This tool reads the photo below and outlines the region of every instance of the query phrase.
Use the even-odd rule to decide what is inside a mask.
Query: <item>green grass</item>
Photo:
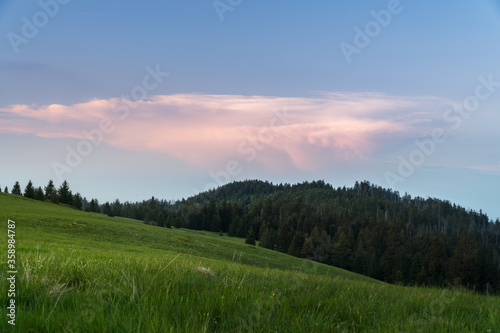
[[[8,322],[5,313],[0,323],[0,331],[35,332],[355,332],[361,331],[380,332],[498,332],[500,327],[500,298],[477,295],[467,291],[393,286],[336,268],[292,257],[276,252],[244,244],[244,240],[206,232],[152,227],[137,221],[82,212],[54,204],[37,202],[20,197],[0,193],[1,242],[4,259],[0,267],[0,279],[7,281],[7,218],[16,221],[17,291],[16,299],[17,313],[15,330]],[[2,304],[8,305],[7,284],[2,282],[0,293]]]

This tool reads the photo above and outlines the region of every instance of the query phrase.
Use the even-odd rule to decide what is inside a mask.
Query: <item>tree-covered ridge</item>
[[[469,210],[441,199],[402,196],[397,192],[365,182],[357,183],[351,188],[336,188],[322,181],[275,185],[268,182],[251,180],[231,183],[210,191],[174,203],[154,198],[134,203],[116,201],[100,205],[96,198],[89,202],[78,194],[73,196],[66,181],[57,190],[51,181],[45,188],[45,198],[55,202],[60,201],[86,211],[138,219],[152,225],[221,232],[247,239],[248,243],[258,242],[259,246],[339,267],[392,283],[445,286],[461,286],[490,293],[500,293],[500,245],[499,241],[500,223],[491,221],[486,214]],[[30,182],[25,190],[25,196],[40,192],[41,188],[35,189]],[[17,182],[13,192],[20,194],[20,188]]]

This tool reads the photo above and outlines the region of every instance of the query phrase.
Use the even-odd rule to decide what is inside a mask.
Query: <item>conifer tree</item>
[[[122,207],[123,207],[119,199],[116,199],[112,206],[113,214],[115,216],[122,216]]]
[[[211,223],[210,228],[211,231],[216,232],[221,230],[221,222],[220,218],[218,214],[214,214],[211,219]]]
[[[24,194],[25,197],[33,199],[35,195],[35,190],[31,181],[30,179],[25,189]]]
[[[264,236],[264,232],[269,228],[269,225],[266,220],[263,220],[259,231],[258,239],[261,240],[262,240],[263,236]]]
[[[59,200],[61,203],[71,205],[73,202],[73,197],[67,181],[64,181],[61,186],[60,186],[58,191],[59,199]]]
[[[250,227],[249,232],[248,230],[247,236],[245,242],[247,244],[252,245],[256,245],[255,239],[255,235],[254,232],[253,227]]]
[[[310,235],[306,239],[302,248],[302,257],[308,259],[312,260],[316,260],[316,254],[315,256],[317,246],[318,246],[320,235],[319,230],[316,225],[312,231]]]
[[[369,234],[364,228],[359,233],[357,239],[354,250],[352,254],[351,261],[351,267],[353,271],[362,274],[367,275],[368,259],[368,251],[365,244],[367,238]]]
[[[135,216],[134,211],[132,205],[128,202],[127,201],[124,205],[123,216],[127,218],[135,218]]]
[[[288,254],[297,257],[301,257],[302,253],[302,248],[305,241],[304,233],[300,232],[296,232],[288,249]]]
[[[319,240],[315,251],[315,260],[319,262],[330,264],[330,259],[332,251],[333,245],[331,239],[327,234],[325,230],[323,230],[320,234]]]
[[[157,214],[156,221],[158,226],[163,227],[165,226],[165,218],[163,213],[160,209]]]
[[[218,214],[220,218],[221,228],[224,232],[228,232],[231,221],[232,215],[231,206],[227,204],[226,200],[222,201],[221,207]]]
[[[81,193],[76,193],[73,197],[73,205],[76,209],[81,210],[82,210],[83,204],[83,200],[80,194]]]
[[[260,238],[259,246],[269,249],[274,249],[276,236],[276,232],[274,229],[265,227],[261,227],[262,235]]]
[[[442,285],[445,277],[445,260],[446,254],[444,251],[442,243],[438,238],[434,238],[431,245],[429,253],[429,266],[428,271],[430,279],[433,285]]]
[[[238,231],[242,222],[241,217],[237,216],[236,216],[231,223],[229,227],[229,236],[231,236],[233,237],[237,235],[237,231]]]
[[[9,193],[7,186],[4,188],[4,193],[8,193],[7,194]]]
[[[35,191],[34,199],[36,200],[43,201],[45,200],[45,197],[43,189],[40,187],[38,187]]]
[[[18,181],[16,181],[15,184],[12,189],[11,193],[17,195],[22,195],[21,190],[21,189],[20,185]]]
[[[110,202],[106,202],[104,205],[103,210],[103,214],[105,214],[109,216],[110,217],[114,217],[111,207],[112,206],[108,203]]]
[[[473,243],[467,232],[463,232],[451,261],[450,266],[450,274],[452,278],[452,282],[455,284],[471,288],[477,285],[479,279],[478,278],[479,269],[476,254]]]
[[[342,228],[340,228],[335,235],[333,242],[333,249],[331,259],[332,264],[337,267],[344,268],[350,268],[351,261],[351,256],[352,250],[350,249],[348,240]]]
[[[54,184],[52,180],[49,180],[48,184],[45,188],[45,197],[47,200],[51,200],[53,191],[55,188]]]
[[[59,202],[59,197],[58,193],[56,189],[53,189],[51,194],[50,197],[50,201],[53,203],[58,204]]]
[[[166,220],[165,225],[166,228],[172,228],[172,227],[175,222],[172,215],[169,215]]]
[[[236,236],[242,238],[247,236],[245,235],[247,235],[250,223],[250,219],[249,215],[245,212],[242,218],[238,228],[236,232]]]
[[[100,209],[99,204],[97,199],[91,199],[90,203],[87,204],[85,208],[86,213],[87,212],[91,212],[100,213]]]
[[[276,245],[276,250],[286,253],[288,249],[290,246],[291,238],[290,240],[290,235],[285,219],[282,219],[279,226],[277,234]]]

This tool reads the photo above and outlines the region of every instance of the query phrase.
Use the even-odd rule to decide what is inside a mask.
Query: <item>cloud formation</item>
[[[98,129],[101,119],[109,119],[114,129],[109,133],[104,134],[103,141],[109,145],[128,150],[149,151],[169,154],[189,163],[209,169],[221,167],[230,160],[253,162],[275,169],[290,165],[303,170],[313,170],[338,162],[367,160],[389,140],[401,140],[425,135],[431,129],[447,101],[430,97],[402,97],[373,93],[325,93],[315,98],[188,94],[153,96],[145,100],[133,102],[113,98],[108,100],[97,99],[73,105],[11,105],[0,109],[0,133],[35,134],[40,137],[87,139],[82,132]]]
[[[500,175],[500,163],[499,163],[495,165],[487,165],[473,166],[469,168],[469,169],[480,172],[495,175]]]

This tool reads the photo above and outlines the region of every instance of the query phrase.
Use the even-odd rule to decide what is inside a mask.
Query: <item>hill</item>
[[[475,212],[441,199],[403,196],[396,192],[365,182],[357,183],[351,188],[336,188],[322,181],[275,185],[257,180],[234,182],[173,204],[158,202],[153,199],[134,206],[135,216],[149,223],[165,225],[163,216],[167,216],[167,224],[198,230],[222,231],[234,236],[245,238],[251,229],[262,247],[340,267],[391,283],[464,287],[487,293],[500,293],[500,221],[493,222],[481,211]]]
[[[352,188],[335,188],[321,180],[296,184],[274,184],[257,179],[230,183],[177,202],[169,202],[155,198],[134,203],[116,201],[100,205],[98,199],[87,200],[78,193],[73,195],[66,181],[57,190],[51,180],[44,190],[29,182],[24,191],[25,196],[44,201],[64,203],[86,211],[141,220],[150,225],[217,232],[246,239],[252,245],[257,240],[259,246],[302,258],[342,268],[391,283],[401,283],[407,285],[429,285],[443,287],[462,287],[490,294],[500,294],[500,220],[493,222],[481,211],[475,212],[441,199],[402,196],[397,192],[366,182],[356,182]],[[11,193],[21,194],[20,184],[16,183]]]
[[[245,332],[268,331],[291,332],[312,331],[316,332],[349,331],[486,331],[500,327],[499,298],[482,296],[463,290],[446,290],[396,286],[387,284],[333,267],[246,244],[240,239],[203,231],[153,227],[135,220],[79,211],[68,206],[36,201],[15,195],[0,193],[0,218],[5,231],[2,251],[7,254],[7,220],[15,220],[16,281],[14,297],[8,296],[9,284],[2,284],[0,300],[4,305],[15,299],[16,311],[15,328],[4,318],[0,325],[0,331],[35,332],[159,332],[171,331],[190,332]],[[4,282],[9,276],[7,262],[2,261],[0,277]]]

